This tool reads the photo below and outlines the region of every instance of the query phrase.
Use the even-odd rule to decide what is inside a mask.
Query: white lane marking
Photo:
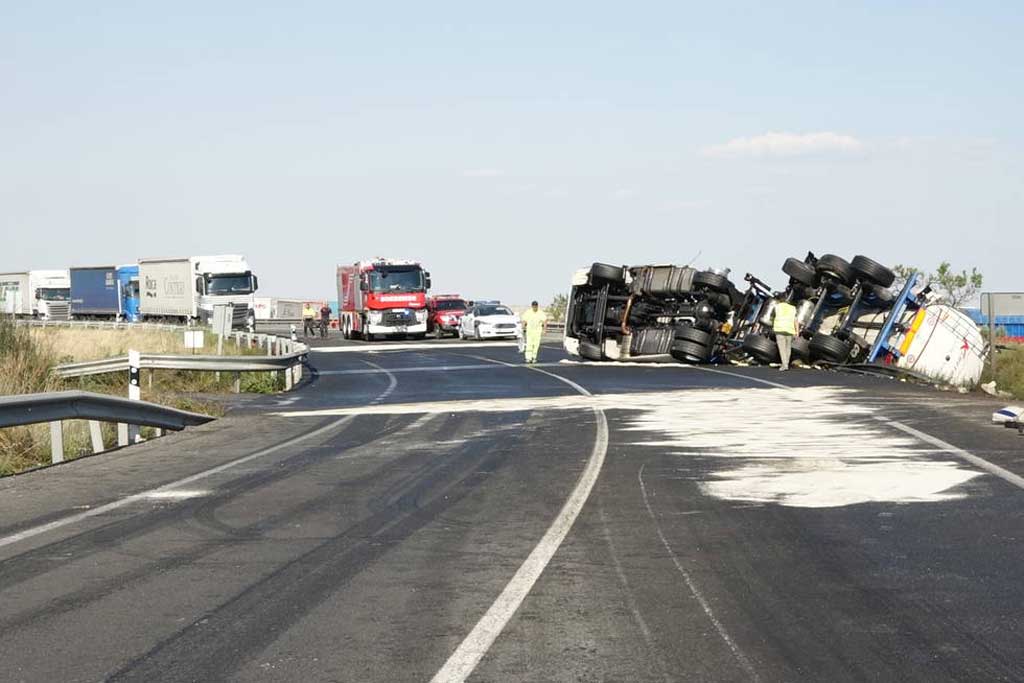
[[[676,568],[682,576],[691,593],[713,625],[718,634],[730,649],[739,664],[754,681],[759,680],[758,673],[744,653],[740,649],[722,623],[718,619],[707,600],[694,582],[690,574],[682,564],[665,536],[650,504],[646,487],[643,478],[644,464],[638,470],[638,479],[643,501],[648,513],[651,518],[658,536]]]
[[[207,496],[211,494],[211,490],[197,489],[191,490],[178,490],[154,491],[144,494],[144,498],[152,500],[181,500],[199,497]]]
[[[767,380],[747,375],[704,366],[690,366],[700,370],[706,372],[730,376],[777,388],[785,389],[789,390],[798,388],[792,386],[774,382]]]
[[[382,342],[378,345],[365,344],[361,345],[349,345],[311,348],[310,353],[383,353],[394,351],[416,350],[420,351],[437,350],[455,350],[469,348],[492,348],[517,347],[516,342],[495,341],[485,342],[438,342],[390,343]]]
[[[278,451],[335,429],[354,419],[353,415],[348,415],[306,434],[302,434],[275,445],[217,466],[152,489],[128,496],[97,507],[40,525],[0,538],[0,548],[103,514],[119,509],[126,506],[204,479]],[[385,391],[370,403],[378,403],[384,400],[393,392],[397,385],[397,378],[389,373],[389,384]]]
[[[378,396],[370,402],[371,405],[380,403],[384,401],[393,393],[397,386],[397,378],[391,370],[386,369],[381,366],[367,360],[363,360],[364,363],[376,369],[377,372],[382,372],[388,377],[389,383],[386,389]]]
[[[902,431],[936,447],[941,451],[957,456],[981,469],[1018,487],[1024,489],[1024,478],[1014,473],[956,446],[900,422],[881,416],[875,416],[876,420]]]
[[[595,442],[586,466],[571,494],[543,536],[495,601],[433,678],[431,683],[461,683],[471,674],[518,609],[566,537],[587,500],[600,473],[608,448],[608,422],[603,410],[593,406],[596,423]],[[591,393],[575,382],[532,366],[515,365],[548,375],[571,386],[584,396],[591,397]],[[483,359],[505,365],[513,365],[492,359]]]

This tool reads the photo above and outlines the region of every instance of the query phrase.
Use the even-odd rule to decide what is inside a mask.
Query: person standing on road
[[[321,337],[326,337],[330,323],[331,315],[332,311],[328,304],[324,303],[319,312],[320,320],[320,329]]]
[[[315,334],[314,322],[316,314],[316,311],[311,302],[305,302],[303,308],[302,314],[304,331],[304,337],[308,337],[312,334]]]
[[[540,309],[537,301],[532,301],[530,309],[523,313],[521,317],[525,339],[525,362],[531,364],[536,363],[541,342],[547,323],[547,314]]]
[[[798,325],[796,319],[796,308],[787,301],[779,300],[775,306],[773,316],[773,326],[780,357],[780,371],[788,371],[790,364],[793,338],[799,333]]]

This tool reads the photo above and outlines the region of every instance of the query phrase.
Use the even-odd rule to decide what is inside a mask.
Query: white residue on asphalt
[[[634,445],[667,448],[684,459],[720,458],[722,466],[699,475],[701,491],[718,498],[753,503],[772,503],[800,507],[833,507],[869,502],[934,502],[965,497],[955,488],[981,474],[960,466],[958,461],[872,419],[883,411],[864,404],[863,393],[834,387],[809,387],[805,388],[725,389],[456,401],[366,406],[351,408],[277,413],[289,417],[340,415],[491,412],[597,408],[628,411],[625,429],[645,433]],[[706,462],[693,461],[696,467],[707,468]]]
[[[869,502],[931,502],[963,498],[964,492],[951,490],[980,474],[960,466],[957,461],[943,457],[914,439],[900,435],[870,419],[877,411],[856,401],[854,392],[829,387],[787,389],[729,389],[706,392],[680,392],[668,401],[661,397],[643,400],[643,409],[628,416],[628,429],[662,435],[661,439],[639,441],[638,445],[671,448],[681,457],[700,456],[740,461],[737,465],[711,472],[699,485],[705,493],[723,499],[816,508],[841,506]]]

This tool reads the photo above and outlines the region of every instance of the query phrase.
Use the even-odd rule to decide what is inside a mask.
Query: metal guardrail
[[[115,422],[119,424],[118,444],[122,446],[132,443],[129,427],[145,426],[176,431],[213,421],[212,417],[147,402],[81,391],[57,392],[0,397],[0,428],[20,426],[49,422],[51,435],[51,461],[56,464],[64,460],[62,421],[70,419],[89,420],[93,452],[99,452],[105,449],[99,422]]]
[[[187,325],[167,323],[139,322],[107,321],[97,320],[49,320],[27,319],[16,319],[14,324],[32,327],[60,327],[90,329],[143,329],[175,331],[190,329]]]
[[[239,391],[239,372],[284,372],[286,391],[290,389],[301,380],[303,363],[308,352],[308,347],[296,341],[269,335],[235,332],[234,336],[240,347],[244,339],[248,347],[266,347],[267,356],[256,355],[234,356],[195,355],[139,354],[139,369],[161,370],[179,370],[235,373],[235,393]],[[126,371],[130,368],[128,355],[111,358],[59,365],[52,370],[57,376],[65,379]]]

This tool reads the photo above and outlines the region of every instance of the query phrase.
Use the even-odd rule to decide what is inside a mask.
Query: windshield
[[[513,315],[511,310],[503,306],[483,306],[478,309],[477,316],[506,315],[510,316]]]
[[[253,293],[251,275],[241,274],[239,275],[224,275],[208,276],[207,281],[207,294],[214,295],[245,294]]]
[[[422,272],[418,267],[414,269],[381,269],[370,271],[368,274],[371,292],[403,292],[422,291],[424,288]]]
[[[38,298],[47,301],[68,301],[70,298],[70,288],[40,288],[38,291]]]
[[[441,311],[465,310],[466,306],[464,301],[460,300],[444,300],[435,302],[435,309]]]

